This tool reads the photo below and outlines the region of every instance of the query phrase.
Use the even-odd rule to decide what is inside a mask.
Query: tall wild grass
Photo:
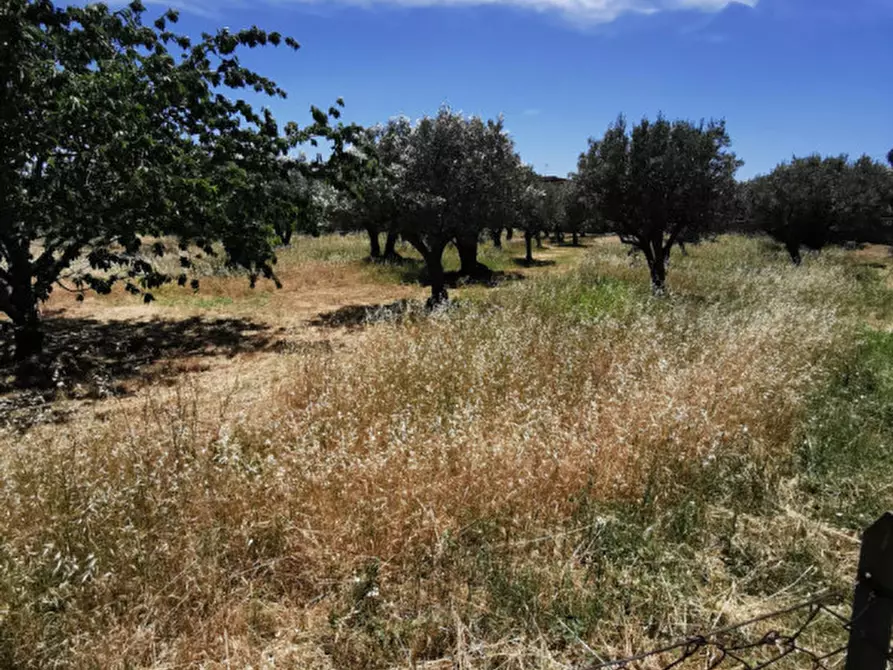
[[[794,269],[757,241],[729,237],[672,260],[670,298],[651,298],[642,264],[616,248],[595,244],[578,270],[496,288],[429,317],[417,311],[369,327],[352,348],[279,354],[276,364],[242,380],[243,389],[194,381],[106,407],[71,424],[3,437],[0,461],[0,667],[244,667],[401,668],[446,659],[459,667],[557,668],[603,655],[620,655],[773,608],[824,586],[846,590],[857,546],[854,531],[890,500],[884,426],[873,417],[893,406],[887,336],[866,333],[864,322],[889,318],[890,296],[877,277],[833,252]],[[841,477],[863,494],[834,498]],[[862,370],[856,390],[845,379],[854,365]],[[852,430],[834,428],[851,409]],[[845,454],[862,445],[860,464]]]

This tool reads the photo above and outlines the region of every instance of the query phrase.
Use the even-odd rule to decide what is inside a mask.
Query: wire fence
[[[864,534],[854,598],[850,601],[827,591],[800,603],[703,634],[690,636],[667,644],[647,652],[615,660],[598,659],[582,670],[618,669],[641,670],[697,669],[702,670],[726,669],[755,670],[765,668],[798,670],[802,668],[818,669],[877,670],[893,668],[893,657],[890,647],[893,605],[893,515],[887,514]]]

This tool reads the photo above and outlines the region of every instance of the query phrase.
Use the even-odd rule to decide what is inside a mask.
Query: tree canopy
[[[378,146],[379,176],[372,182],[375,206],[381,211],[382,218],[390,217],[394,229],[424,257],[432,290],[431,304],[438,304],[448,299],[441,256],[447,245],[454,241],[462,253],[462,244],[469,244],[476,250],[478,238],[483,229],[504,226],[513,214],[517,196],[515,173],[521,165],[511,140],[505,131],[501,119],[485,121],[477,117],[467,117],[443,107],[436,116],[423,118],[414,125],[406,119],[394,119],[380,131]]]
[[[400,213],[397,191],[400,176],[403,172],[403,163],[407,140],[411,130],[408,120],[404,118],[397,118],[385,125],[379,125],[364,129],[358,133],[350,157],[340,163],[338,182],[345,187],[338,209],[338,228],[343,232],[354,230],[366,231],[370,240],[370,259],[396,260],[397,220]],[[385,252],[381,251],[380,238],[382,231],[388,234]]]
[[[800,264],[800,248],[820,249],[826,245],[850,242],[892,244],[893,239],[893,174],[888,167],[865,156],[852,163],[846,156],[826,157],[812,155],[781,164],[771,173],[753,180],[747,185],[750,214],[754,227],[767,233],[785,245],[794,263]]]
[[[599,140],[590,140],[589,150],[580,156],[576,181],[594,217],[605,221],[623,242],[641,250],[647,259],[655,291],[665,290],[666,262],[673,246],[686,236],[690,237],[708,229],[732,196],[735,186],[734,175],[740,164],[734,153],[727,150],[731,142],[723,121],[695,124],[684,120],[671,121],[659,116],[655,122],[644,119],[630,130],[622,115]]]
[[[101,4],[60,8],[48,0],[7,0],[0,11],[0,258],[0,308],[15,324],[17,357],[26,358],[42,349],[37,306],[59,285],[80,293],[91,288],[105,294],[120,280],[128,290],[151,299],[151,290],[172,280],[187,284],[190,247],[212,252],[218,243],[232,263],[247,269],[253,282],[261,276],[275,280],[272,219],[281,214],[281,200],[268,183],[287,176],[290,162],[283,159],[293,147],[317,137],[333,140],[336,150],[343,148],[342,128],[333,128],[328,121],[339,111],[312,108],[313,124],[301,130],[293,122],[281,129],[268,109],[257,110],[242,99],[229,99],[224,91],[244,89],[268,96],[285,97],[285,92],[269,79],[240,64],[239,49],[282,44],[297,50],[296,41],[255,27],[234,33],[225,29],[196,41],[170,31],[179,16],[171,9],[148,26],[143,23],[144,7],[139,1],[115,12]],[[174,276],[158,271],[151,257],[171,252],[180,255],[183,272]],[[86,258],[84,270],[72,271],[74,261]],[[163,241],[168,236],[177,240],[173,247]]]

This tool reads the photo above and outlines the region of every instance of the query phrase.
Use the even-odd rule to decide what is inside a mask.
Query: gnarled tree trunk
[[[396,251],[396,245],[399,237],[396,232],[390,231],[387,235],[384,253],[384,259],[389,260],[396,260],[400,258],[399,254]]]
[[[463,276],[475,279],[481,279],[489,277],[492,273],[488,267],[477,260],[477,239],[463,239],[456,241],[457,250],[459,254],[461,266],[460,273]]]
[[[370,258],[377,259],[381,257],[381,248],[379,238],[379,230],[373,226],[367,226],[366,230],[368,234],[370,243]]]
[[[10,259],[9,266],[0,280],[0,311],[5,312],[13,324],[15,350],[14,354],[16,362],[23,362],[42,353],[44,338],[40,323],[38,307],[38,296],[35,292],[32,276],[33,267],[25,252],[23,252]]]
[[[433,309],[448,302],[449,298],[445,283],[445,275],[442,260],[442,252],[433,251],[426,256],[426,263],[431,284],[431,296],[427,302],[427,308]]]
[[[40,319],[38,307],[38,298],[32,280],[32,265],[25,257],[12,262],[4,278],[0,283],[0,311],[6,312],[13,324],[14,354],[17,382],[21,386],[33,386],[47,383],[46,377],[42,373],[39,357],[43,352],[45,338]]]
[[[647,243],[641,246],[637,245],[644,254],[649,268],[652,286],[652,290],[655,295],[661,295],[665,294],[666,288],[666,270],[669,253],[669,249],[665,250],[661,241],[654,240],[653,243]]]
[[[429,247],[422,238],[414,234],[404,234],[404,239],[412,245],[422,256],[425,262],[431,288],[431,296],[426,303],[427,309],[433,309],[449,301],[446,287],[442,256],[447,243],[437,241]]]
[[[665,293],[666,289],[666,265],[667,257],[662,253],[658,253],[648,261],[651,278],[653,292],[657,295],[661,295]]]
[[[44,344],[45,336],[38,317],[35,310],[34,315],[14,324],[15,361],[20,364],[30,361],[42,353]]]

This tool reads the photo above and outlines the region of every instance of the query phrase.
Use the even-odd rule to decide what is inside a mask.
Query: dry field
[[[830,251],[791,268],[781,252],[762,240],[728,237],[672,257],[669,298],[651,298],[644,264],[611,239],[585,239],[586,248],[551,247],[536,254],[544,263],[529,269],[515,265],[524,245],[482,249],[482,259],[505,275],[497,285],[459,287],[453,308],[425,316],[417,263],[396,267],[365,264],[363,238],[350,236],[301,240],[279,260],[284,289],[248,288],[246,280],[210,267],[199,294],[171,287],[147,307],[123,293],[79,302],[57,294],[45,308],[59,362],[54,397],[5,390],[0,410],[0,667],[567,668],[602,657],[620,656],[789,604],[821,588],[847,593],[854,569],[858,531],[892,503],[893,300],[885,251]]]

